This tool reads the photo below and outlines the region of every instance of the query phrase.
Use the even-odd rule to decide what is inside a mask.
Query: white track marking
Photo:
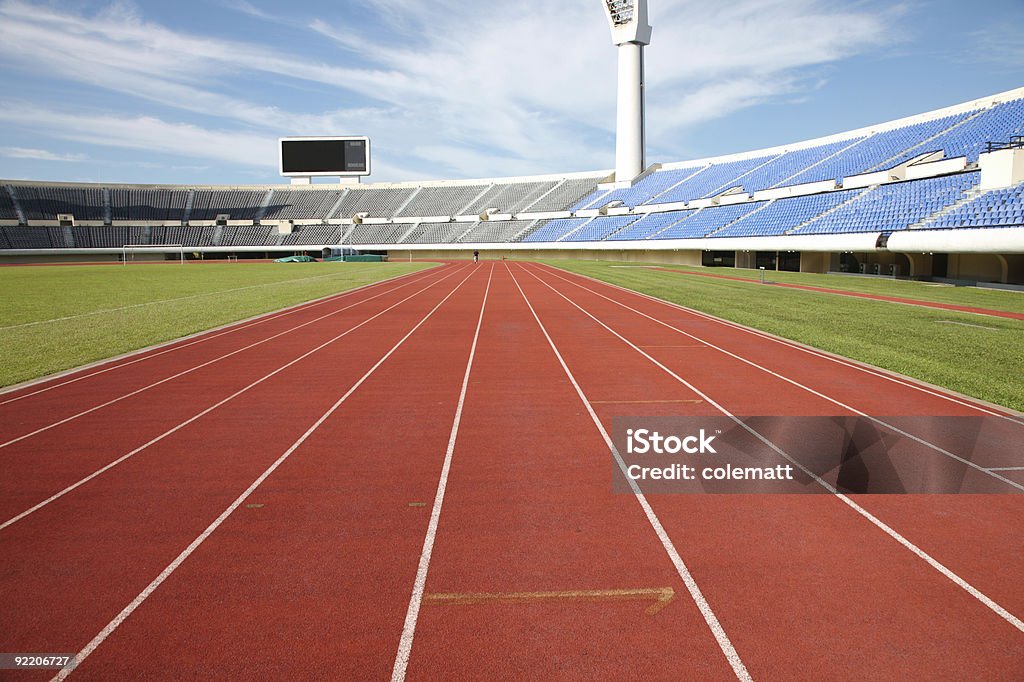
[[[990,467],[987,471],[1024,471],[1024,467]]]
[[[81,367],[73,368],[48,376],[0,389],[0,395],[19,391],[97,366],[101,369],[0,401],[0,406],[14,402],[124,367],[246,329],[290,315],[333,302],[350,295],[363,292],[374,287],[388,284],[417,275],[430,274],[432,270],[413,272],[364,285],[317,299],[296,304],[217,327],[133,351]],[[413,280],[394,287],[392,291],[402,288],[417,281]],[[116,365],[110,364],[126,358],[133,359]]]
[[[7,330],[36,326],[104,314],[144,307],[225,294],[234,292],[295,283],[312,281],[335,276],[339,273],[330,274],[261,284],[199,293],[191,295],[132,304],[108,309],[102,309],[79,314],[4,326],[0,326],[0,332]]]
[[[849,405],[734,353],[652,316],[592,290],[586,289],[598,296],[632,312],[737,360],[814,395],[843,409],[858,415],[930,449],[1000,481],[1024,493],[1024,486],[996,473],[924,439],[903,430],[879,418],[870,415]],[[562,294],[528,270],[526,271],[557,293]]]
[[[628,477],[626,465],[616,447],[548,332],[517,280],[509,268],[510,274],[561,366],[617,463],[623,475],[629,483],[633,493],[671,561],[738,679],[748,681],[752,679],[730,640],[659,519],[635,481]]]
[[[684,379],[573,301],[530,272],[531,275],[614,336],[637,352],[674,379],[701,397],[731,420],[795,466],[844,503],[907,549],[923,560],[944,576],[1024,634],[1024,623],[1000,605],[889,526],[795,459],[767,438],[738,418],[691,383]]]
[[[75,662],[73,667],[63,669],[52,678],[53,682],[64,680],[98,647],[173,574],[218,527],[282,464],[391,356],[419,328],[475,274],[471,272],[386,353],[300,437],[238,497],[151,582],[75,656]]]
[[[959,321],[949,320],[936,320],[935,323],[944,324],[949,324],[969,327],[987,330],[1004,331],[1000,328],[978,325]]]
[[[489,274],[459,396],[455,414],[423,546],[419,560],[413,588],[393,668],[392,677],[393,682],[401,682],[405,677],[411,653],[418,616],[421,606],[430,562],[459,428],[469,381],[485,310],[494,269],[493,263]]]
[[[883,379],[983,413],[998,417],[1017,424],[1024,424],[1019,413],[1009,414],[988,407],[932,388],[886,372],[801,344],[675,303],[634,290],[577,273],[570,273],[575,276],[644,299],[691,314],[695,316],[815,356]],[[573,285],[601,296],[597,291],[554,273],[555,268],[546,268],[544,271]]]
[[[342,338],[453,275],[460,269],[434,282],[352,327],[262,377],[157,436],[71,485],[6,521],[0,524],[1,531],[85,484],[192,423],[260,384]]]
[[[224,354],[144,386],[140,388],[27,433],[4,442],[0,443],[0,449],[7,447],[72,421],[186,375],[261,345],[359,305],[394,291],[388,290],[338,309],[255,342]]]

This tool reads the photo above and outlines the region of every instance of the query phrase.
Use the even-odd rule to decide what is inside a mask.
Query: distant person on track
[[[478,262],[479,260],[479,252],[478,250],[474,250],[473,255],[473,259],[474,263]]]

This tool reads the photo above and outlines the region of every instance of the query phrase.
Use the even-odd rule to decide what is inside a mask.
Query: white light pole
[[[642,48],[650,43],[652,29],[648,21],[647,0],[602,0],[611,30],[613,43],[618,46],[618,80],[615,182],[628,182],[643,172],[645,165],[644,60]]]

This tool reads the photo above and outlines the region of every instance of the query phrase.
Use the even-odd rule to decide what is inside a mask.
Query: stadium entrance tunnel
[[[824,272],[821,255],[812,252],[806,254],[795,251],[736,251],[732,260],[736,263],[733,267],[752,269],[762,269],[768,271],[810,272]],[[723,265],[730,259],[723,257],[719,263],[714,259],[706,259],[704,264],[709,266]]]

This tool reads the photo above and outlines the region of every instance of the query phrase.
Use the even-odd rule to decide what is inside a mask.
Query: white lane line
[[[421,606],[430,562],[459,428],[469,381],[494,269],[492,263],[468,359],[442,468],[435,496],[430,519],[419,561],[413,588],[393,668],[392,677],[393,682],[401,682],[405,677],[411,653],[418,616]]]
[[[1024,633],[1024,623],[1000,605],[872,514],[792,457],[778,446],[734,415],[703,392],[573,301],[530,272],[532,276],[579,310],[614,336],[622,341],[674,379],[701,397],[731,420],[795,466],[863,517],[927,563],[940,573],[1020,631]]]
[[[330,274],[254,285],[204,292],[196,294],[172,298],[144,302],[106,309],[101,309],[78,314],[5,326],[0,326],[0,332],[7,330],[37,326],[109,313],[113,313],[137,308],[176,302],[242,291],[286,284],[308,282],[337,276],[337,272]]]
[[[935,323],[942,324],[949,324],[969,327],[987,330],[1004,331],[1004,329],[995,327],[986,326],[951,320],[936,320]]]
[[[856,414],[936,452],[998,480],[1003,483],[1024,492],[1024,486],[994,472],[920,437],[914,435],[897,427],[805,385],[703,339],[621,302],[592,291],[597,296],[702,344],[807,392],[850,412]],[[537,278],[554,291],[556,289]],[[537,277],[531,271],[527,270],[532,276]]]
[[[432,283],[422,289],[399,301],[278,368],[182,422],[69,486],[4,522],[0,526],[1,531],[48,505],[120,464],[142,451],[157,443],[276,375],[335,342],[455,274],[462,270],[457,270]]]
[[[814,356],[933,396],[983,413],[998,417],[1016,424],[1024,425],[1020,415],[1005,413],[909,380],[868,366],[755,329],[736,323],[669,301],[664,300],[644,293],[577,273],[570,273],[575,276],[641,298],[688,313],[695,316]],[[599,295],[595,290],[556,274],[557,269],[545,266],[544,271],[575,286]]]
[[[434,270],[427,270],[403,274],[310,301],[303,302],[203,331],[143,348],[81,367],[73,368],[48,376],[0,389],[0,395],[16,392],[94,367],[102,367],[96,371],[81,375],[0,401],[0,406],[18,401],[96,376],[243,330],[339,300],[375,287],[394,283],[407,278],[411,280],[393,288],[392,292],[416,282],[415,276],[424,274],[423,280]],[[111,364],[127,358],[133,358],[119,364]]]
[[[282,464],[403,344],[417,330],[475,274],[471,272],[386,353],[300,437],[238,497],[151,582],[80,651],[76,654],[74,665],[63,669],[52,678],[53,682],[64,680],[129,617],[143,604],[204,541]]]
[[[1024,471],[1024,467],[990,467],[987,471]]]
[[[74,414],[25,434],[0,443],[0,449],[2,449],[60,426],[171,381],[261,345],[359,305],[392,292],[394,290],[388,290],[365,299],[361,300],[275,334],[164,378],[118,397]]]
[[[617,463],[624,477],[629,483],[634,495],[696,605],[738,679],[748,681],[752,679],[740,657],[675,546],[659,519],[635,481],[628,477],[626,465],[613,442],[565,361],[516,278],[509,267],[509,272],[533,316],[548,342],[566,375],[569,379]]]

